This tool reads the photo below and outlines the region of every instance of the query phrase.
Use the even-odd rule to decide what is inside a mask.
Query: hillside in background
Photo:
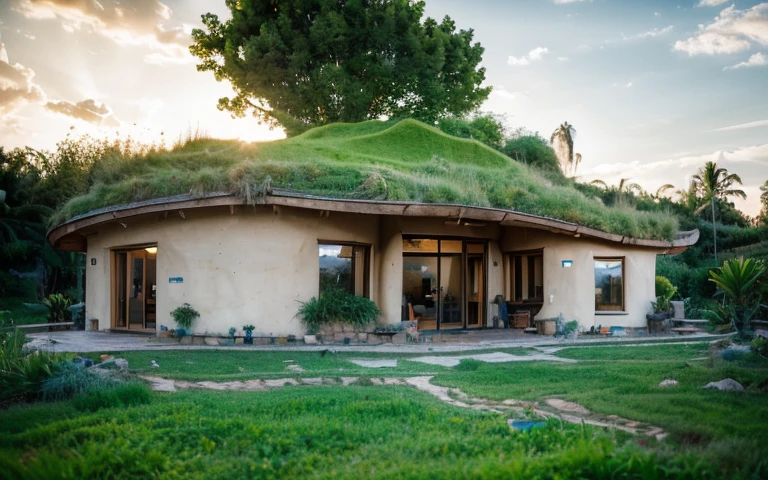
[[[565,180],[560,180],[520,163],[477,141],[453,137],[425,124],[410,119],[397,122],[372,121],[354,124],[334,124],[316,128],[296,137],[268,143],[242,144],[238,142],[207,139],[193,140],[169,151],[156,150],[140,156],[112,154],[96,162],[92,171],[92,186],[87,194],[71,199],[53,217],[52,223],[57,224],[97,208],[124,203],[189,193],[201,197],[217,192],[228,192],[240,195],[246,200],[270,178],[272,186],[333,198],[423,202],[495,207],[555,218],[609,232],[638,238],[671,239],[679,226],[674,217],[666,213],[637,211],[630,207],[609,208],[596,199],[585,196]]]

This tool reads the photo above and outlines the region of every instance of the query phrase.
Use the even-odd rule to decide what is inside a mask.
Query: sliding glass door
[[[451,330],[469,328],[476,328],[482,326],[485,313],[485,243],[467,241],[460,239],[404,238],[403,243],[403,288],[402,319],[417,322],[419,330]]]

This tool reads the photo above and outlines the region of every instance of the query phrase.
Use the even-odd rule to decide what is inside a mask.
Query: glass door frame
[[[116,328],[132,330],[147,330],[147,294],[147,254],[142,257],[143,262],[142,283],[142,321],[139,328],[131,328],[129,305],[129,291],[132,284],[131,277],[133,266],[133,252],[142,251],[148,248],[157,248],[157,243],[148,243],[115,248],[110,250],[110,296],[111,300],[110,317],[110,328]],[[119,259],[121,255],[125,255],[125,268],[120,264]],[[120,313],[124,314],[125,325],[119,325]],[[120,307],[121,288],[126,303]],[[157,261],[155,256],[155,268],[157,268]]]
[[[486,310],[488,301],[487,283],[488,265],[488,253],[489,239],[455,236],[444,236],[409,234],[402,234],[402,240],[437,240],[437,252],[402,252],[403,257],[426,257],[437,258],[437,278],[439,291],[442,281],[441,258],[450,257],[459,257],[461,268],[460,282],[461,286],[461,296],[460,300],[461,312],[461,328],[450,328],[444,330],[456,330],[479,329],[486,327],[487,319],[487,314]],[[467,273],[468,255],[467,248],[467,244],[483,244],[483,262],[482,281],[483,285],[481,298],[483,314],[479,321],[477,326],[469,326],[467,314],[468,307],[467,290],[468,277]],[[462,241],[462,253],[443,253],[441,240],[447,240]],[[442,314],[443,300],[442,295],[438,295],[436,306],[436,331],[442,330]]]

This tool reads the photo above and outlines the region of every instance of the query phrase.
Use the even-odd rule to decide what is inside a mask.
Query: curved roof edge
[[[525,227],[572,235],[576,237],[582,236],[620,244],[657,249],[666,254],[680,253],[698,241],[699,230],[677,232],[674,241],[639,239],[611,233],[552,218],[503,209],[451,204],[432,204],[408,202],[350,199],[339,199],[305,194],[283,189],[273,188],[270,192],[257,198],[255,204],[292,207],[324,211],[403,216],[442,217],[459,223],[469,220],[495,222],[503,226]],[[180,195],[124,204],[97,209],[75,217],[50,229],[45,237],[53,247],[68,251],[86,251],[85,237],[80,230],[117,220],[147,214],[198,208],[222,206],[241,206],[245,204],[243,199],[228,192],[217,192],[201,198],[190,195]]]

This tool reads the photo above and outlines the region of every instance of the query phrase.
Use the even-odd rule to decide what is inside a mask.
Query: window
[[[543,253],[540,251],[533,251],[529,252],[524,252],[508,254],[505,257],[506,280],[505,285],[505,298],[509,301],[515,302],[526,301],[542,301],[543,297]]]
[[[369,284],[368,279],[370,247],[366,245],[346,244],[319,243],[319,279],[320,295],[332,288],[339,288],[353,295],[369,297]]]
[[[595,311],[624,311],[624,258],[594,258],[595,287]]]

